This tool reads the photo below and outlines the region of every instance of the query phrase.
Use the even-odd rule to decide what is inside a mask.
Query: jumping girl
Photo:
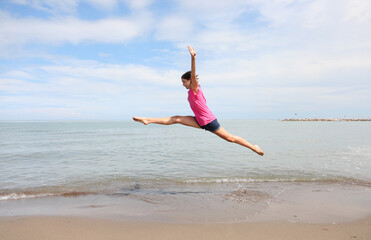
[[[206,100],[200,86],[199,86],[197,77],[196,72],[196,53],[193,47],[188,46],[188,49],[191,55],[191,70],[183,74],[181,78],[184,87],[189,90],[188,93],[188,99],[191,108],[195,115],[195,116],[176,116],[161,118],[133,117],[133,120],[140,122],[146,125],[150,123],[161,124],[163,125],[180,124],[187,126],[204,129],[213,133],[229,142],[233,142],[248,148],[260,155],[263,156],[264,152],[260,149],[258,145],[253,145],[244,139],[238,136],[233,135],[227,132],[224,128],[220,126],[215,116],[206,105]]]

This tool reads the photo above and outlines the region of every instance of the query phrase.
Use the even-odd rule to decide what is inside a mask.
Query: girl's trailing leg
[[[236,143],[240,145],[248,148],[260,155],[263,156],[264,154],[264,153],[260,148],[258,145],[253,145],[241,137],[233,135],[229,133],[222,127],[220,127],[216,132],[212,132],[215,134],[229,142]]]

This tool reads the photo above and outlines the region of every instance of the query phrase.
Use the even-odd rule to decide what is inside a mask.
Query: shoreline
[[[328,240],[371,239],[371,191],[370,187],[350,184],[314,183],[265,183],[253,184],[249,183],[229,193],[213,194],[193,191],[189,194],[155,194],[147,190],[131,194],[69,196],[0,201],[0,240],[86,240],[105,239],[109,240],[124,239],[149,239],[153,240],[174,239],[228,239],[295,240],[324,239]],[[222,188],[229,185],[217,185]]]
[[[218,224],[211,224],[207,223],[199,224],[164,223],[152,222],[132,222],[113,220],[75,217],[56,217],[34,216],[30,217],[0,219],[0,238],[3,240],[11,240],[15,239],[20,240],[41,240],[45,239],[50,240],[82,240],[87,239],[91,240],[100,239],[114,240],[119,239],[135,239],[139,240],[144,239],[158,240],[169,239],[236,239],[259,239],[264,240],[273,239],[277,240],[316,239],[336,240],[349,239],[371,239],[371,216],[353,222],[334,224],[317,224],[299,223],[273,222]]]
[[[52,216],[88,217],[105,219],[146,222],[179,223],[246,223],[274,221],[296,223],[314,223],[321,224],[342,223],[355,221],[371,215],[371,189],[369,185],[358,185],[342,183],[316,183],[266,182],[264,183],[213,184],[186,186],[182,185],[175,189],[161,189],[145,188],[129,190],[124,189],[114,193],[42,197],[25,199],[0,201],[0,218],[13,217]]]
[[[302,119],[291,118],[289,119],[284,119],[280,121],[322,121],[335,122],[346,121],[344,122],[355,121],[371,121],[371,119],[357,119],[359,118],[353,119],[349,119],[343,118],[345,119],[331,118],[309,118],[311,119],[306,118]]]

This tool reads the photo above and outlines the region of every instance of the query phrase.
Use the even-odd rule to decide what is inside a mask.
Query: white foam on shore
[[[185,183],[247,183],[266,182],[295,182],[300,180],[294,178],[290,179],[263,179],[243,178],[218,178],[216,179],[190,179],[185,181]],[[316,179],[312,179],[310,180],[306,180],[309,182],[314,181],[312,182],[316,181]]]
[[[0,201],[9,200],[16,200],[23,199],[34,198],[45,197],[54,196],[57,194],[49,193],[44,193],[34,194],[16,193],[11,193],[9,194],[5,194],[0,196]]]
[[[280,178],[238,178],[240,177],[234,178],[199,178],[183,180],[184,183],[191,184],[214,184],[235,183],[266,183],[270,182],[271,183],[287,182],[296,183],[294,182],[301,183],[334,183],[347,184],[365,186],[371,187],[371,182],[363,181],[351,178],[343,177],[332,177],[328,176],[330,177],[316,178],[317,177],[311,178],[303,178],[291,177],[284,178],[286,177]]]

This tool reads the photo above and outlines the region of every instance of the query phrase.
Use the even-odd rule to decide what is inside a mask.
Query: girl
[[[244,139],[238,136],[233,135],[229,133],[222,127],[218,123],[217,119],[207,106],[206,101],[200,86],[198,85],[198,81],[196,73],[196,62],[195,64],[196,54],[195,49],[189,46],[188,45],[188,49],[191,55],[191,70],[183,74],[181,78],[184,87],[189,90],[188,93],[188,99],[191,108],[195,115],[195,117],[191,116],[177,116],[161,118],[133,117],[133,120],[140,122],[146,125],[150,123],[162,124],[163,125],[180,124],[192,127],[199,128],[209,131],[224,139],[229,142],[233,142],[248,148],[260,155],[263,156],[264,152],[260,149],[258,145],[253,145],[248,142]]]

